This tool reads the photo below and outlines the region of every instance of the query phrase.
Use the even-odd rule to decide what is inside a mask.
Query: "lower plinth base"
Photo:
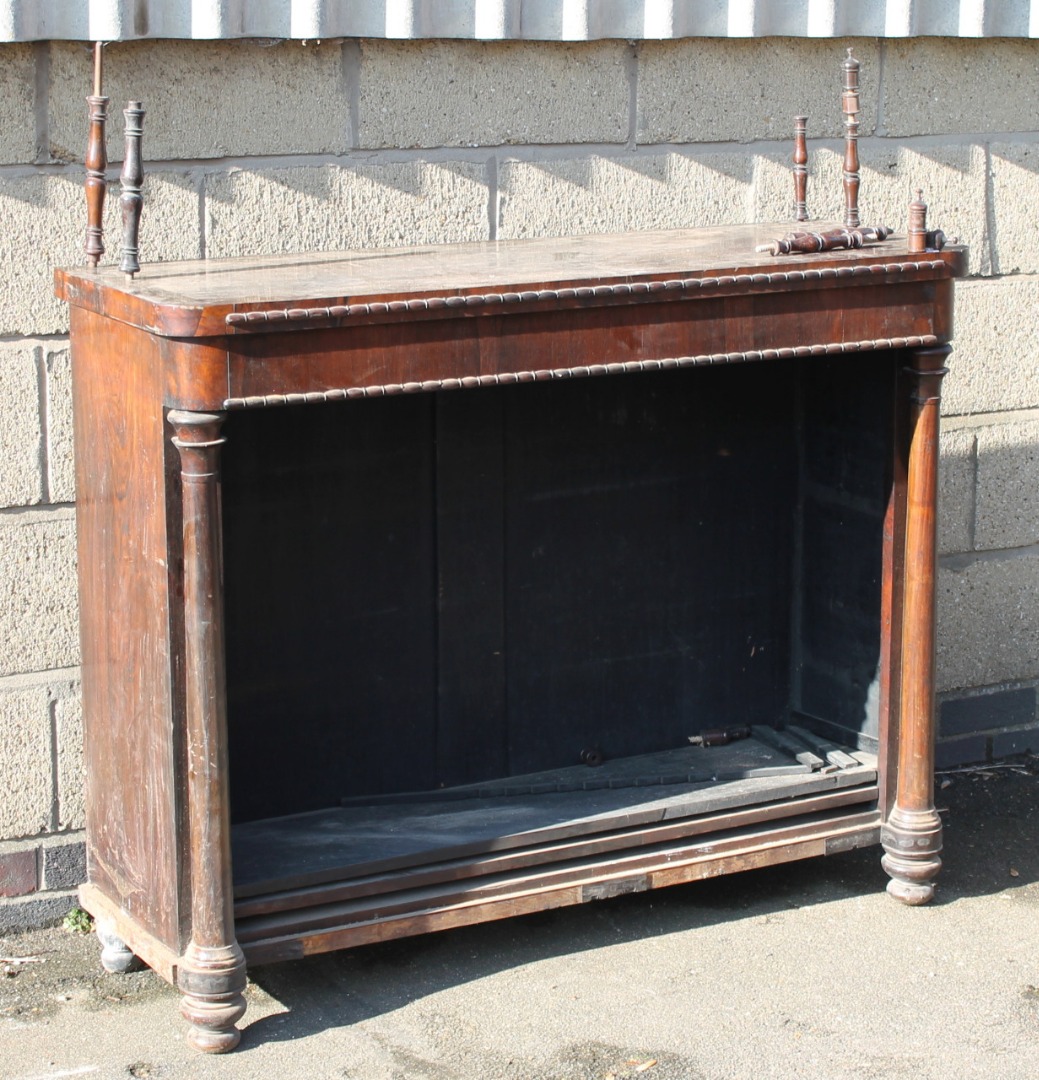
[[[933,880],[941,870],[942,824],[935,809],[908,811],[896,807],[881,832],[881,842],[885,850],[881,865],[891,878],[887,886],[888,893],[907,905],[916,906],[928,903],[934,896]]]
[[[246,969],[244,957],[237,943],[217,948],[197,946],[192,942],[178,967],[177,984],[184,993],[181,1003],[181,1013],[191,1026],[186,1039],[191,1047],[204,1053],[224,1053],[234,1049],[239,1044],[241,1035],[235,1025],[245,1013],[246,1003],[242,992],[246,984]]]

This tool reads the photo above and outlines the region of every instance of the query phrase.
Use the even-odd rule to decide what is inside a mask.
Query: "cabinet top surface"
[[[965,268],[964,248],[950,247],[941,252],[909,253],[903,236],[861,249],[780,257],[756,252],[754,248],[791,230],[790,223],[727,227],[313,253],[147,264],[132,283],[116,268],[59,270],[56,274],[56,294],[68,302],[162,334],[219,333],[233,327],[235,313],[262,312],[266,309],[397,301],[425,297],[546,290],[717,275],[741,275],[747,289],[792,272],[917,262],[936,276],[960,276]],[[810,223],[813,229],[834,228],[836,223]]]

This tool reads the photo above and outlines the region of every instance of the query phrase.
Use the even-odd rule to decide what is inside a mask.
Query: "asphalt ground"
[[[886,895],[876,848],[264,968],[251,970],[241,1046],[231,1055],[207,1058],[187,1048],[176,992],[148,971],[120,977],[101,972],[94,936],[52,929],[0,939],[0,1077],[21,1080],[127,1077],[386,1080],[745,1080],[909,1078],[913,1080],[1037,1080],[1039,1076],[1039,758],[1019,758],[998,767],[941,776],[937,799],[945,824],[945,863],[933,905],[907,909]]]

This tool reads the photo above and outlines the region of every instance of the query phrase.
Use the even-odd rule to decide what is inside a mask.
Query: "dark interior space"
[[[222,488],[232,817],[241,822],[338,806],[343,799],[427,791],[579,765],[583,751],[595,750],[607,761],[687,746],[688,735],[716,726],[799,723],[846,731],[848,745],[867,745],[875,737],[882,529],[890,477],[890,428],[878,429],[878,417],[889,418],[899,354],[883,353],[584,379],[229,413]]]

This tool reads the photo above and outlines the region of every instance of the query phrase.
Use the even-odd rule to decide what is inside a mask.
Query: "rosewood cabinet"
[[[935,501],[939,388],[952,330],[953,279],[965,270],[962,248],[911,254],[900,238],[855,251],[771,258],[754,250],[775,228],[747,227],[156,265],[127,285],[118,270],[58,272],[57,292],[71,304],[90,874],[81,901],[101,925],[111,967],[133,952],[181,989],[194,1045],[217,1052],[236,1045],[247,962],[265,962],[596,899],[881,842],[894,896],[925,903],[940,865],[940,824],[932,803]]]

